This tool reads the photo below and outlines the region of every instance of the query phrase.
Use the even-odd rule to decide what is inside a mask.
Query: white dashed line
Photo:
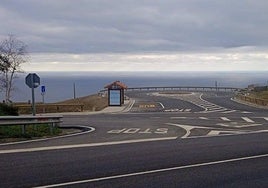
[[[231,121],[231,120],[225,117],[220,117],[220,119],[222,119],[224,121]]]
[[[249,123],[253,123],[255,122],[247,117],[241,117],[243,120]]]

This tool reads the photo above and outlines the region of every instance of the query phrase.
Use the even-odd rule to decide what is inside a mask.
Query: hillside
[[[73,104],[84,105],[84,111],[98,111],[103,109],[108,106],[108,101],[107,97],[103,97],[96,94],[95,95],[91,95],[74,99],[71,99],[63,101],[54,104]]]

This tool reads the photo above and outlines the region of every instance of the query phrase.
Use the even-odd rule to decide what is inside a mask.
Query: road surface
[[[92,115],[66,115],[63,119],[65,126],[83,126],[88,127],[87,132],[73,136],[47,140],[14,144],[0,144],[0,187],[126,187],[265,187],[268,183],[268,115],[267,110],[250,107],[231,101],[233,93],[213,92],[183,94],[156,92],[132,92],[126,94],[136,101],[129,112]]]

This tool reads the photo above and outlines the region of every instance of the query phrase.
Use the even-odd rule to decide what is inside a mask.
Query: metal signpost
[[[34,93],[34,88],[37,88],[40,84],[40,77],[35,73],[31,73],[27,75],[25,79],[26,85],[27,85],[31,88],[32,92],[32,111],[34,117],[36,114],[35,100]]]
[[[46,91],[45,86],[41,86],[41,92],[43,105],[45,103],[44,96]]]

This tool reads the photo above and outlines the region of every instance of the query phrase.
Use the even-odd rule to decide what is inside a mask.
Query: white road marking
[[[178,138],[176,137],[161,137],[163,138],[158,138],[140,139],[133,140],[119,141],[108,142],[98,143],[82,144],[72,145],[54,146],[43,147],[35,148],[16,149],[4,150],[0,150],[0,154],[15,153],[27,152],[44,151],[50,150],[69,149],[75,148],[94,147],[111,145],[128,144],[132,143],[149,142],[155,141],[170,140],[174,140]]]
[[[255,122],[247,117],[241,117],[243,120],[249,123],[253,123]]]
[[[226,117],[219,117],[224,121],[232,121]]]
[[[225,114],[229,113],[232,113],[237,111],[235,110],[229,110],[221,113],[227,113]]]
[[[223,126],[226,127],[230,127],[241,128],[248,127],[259,126],[263,124],[243,124],[245,125],[241,124],[243,125],[238,125],[237,122],[231,122],[231,124],[218,123],[217,125]]]
[[[187,119],[187,117],[170,117],[170,119]]]
[[[148,128],[120,128],[122,129],[118,129],[107,131],[108,134],[166,134],[168,133],[168,129],[166,128],[158,128],[154,129]]]
[[[241,130],[237,130],[218,128],[209,127],[201,126],[186,125],[170,123],[165,123],[168,125],[179,127],[185,130],[187,132],[180,138],[184,139],[193,138],[206,137],[217,136],[221,136],[223,135],[219,135],[222,133],[226,135],[227,134],[244,134],[255,133],[259,133],[268,132],[268,130],[253,131],[249,131],[245,130],[246,131]],[[237,123],[232,121],[231,124],[222,124],[220,123],[216,125],[218,125],[226,127],[233,127],[240,128],[245,127],[256,126],[263,125],[261,124],[255,124],[241,125],[237,125]],[[191,132],[192,129],[202,129],[209,130],[209,132],[207,135],[199,136],[190,136]],[[234,126],[232,123],[235,123]]]
[[[224,131],[212,130],[206,135],[209,136],[217,136],[221,134],[239,134],[242,132],[240,131]]]
[[[130,106],[128,107],[126,111],[130,111],[134,105],[136,101],[134,100],[132,100],[132,102]]]
[[[206,129],[219,130],[223,130],[219,128],[206,127],[202,126],[183,125],[181,124],[167,123],[165,124],[169,125],[179,127],[185,130],[186,131],[185,135],[184,135],[180,138],[188,138],[191,133],[191,130],[198,128],[201,129]]]
[[[190,109],[185,109],[185,112],[190,112],[192,110]]]
[[[165,106],[160,102],[158,102],[164,110]]]
[[[207,117],[199,117],[199,119],[205,120],[209,120],[208,119]]]
[[[263,158],[268,157],[268,154],[261,154],[263,155],[258,155],[250,156],[246,157],[234,158],[223,160],[209,162],[203,163],[192,164],[188,165],[165,168],[153,170],[144,171],[132,173],[116,175],[90,179],[82,180],[78,181],[68,182],[63,183],[55,184],[41,186],[35,187],[38,188],[47,188],[58,187],[82,184],[87,183],[97,182],[106,180],[110,180],[123,178],[130,177],[147,175],[152,174],[160,173],[164,172],[180,170],[185,169],[201,167],[209,166],[213,165],[229,163],[247,160]]]
[[[262,117],[267,121],[268,121],[268,117]]]
[[[246,114],[251,113],[253,112],[244,111],[242,112],[240,112]]]

